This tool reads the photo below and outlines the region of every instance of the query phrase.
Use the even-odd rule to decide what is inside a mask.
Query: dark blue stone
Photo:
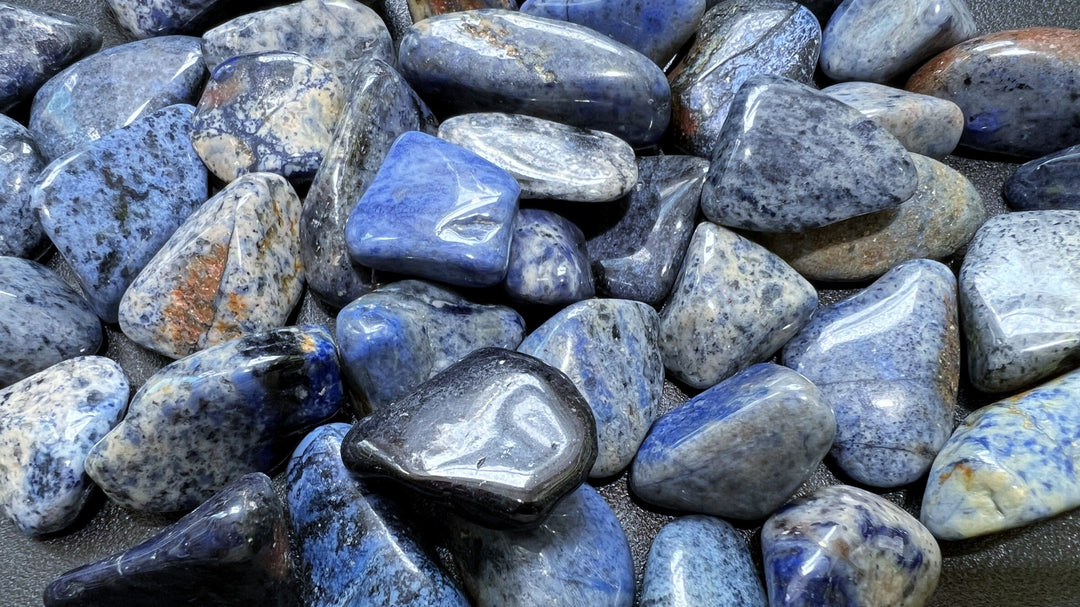
[[[536,304],[560,306],[593,297],[594,286],[583,233],[576,225],[558,214],[546,210],[523,209],[516,215],[507,272],[504,285],[507,293],[515,300]]]
[[[0,256],[39,257],[49,245],[32,205],[30,193],[34,181],[45,165],[37,146],[30,134],[20,123],[0,114]],[[0,5],[0,14],[4,9]]]
[[[226,0],[107,0],[119,24],[138,38],[148,38],[172,34],[186,34],[196,32],[219,9],[230,4],[246,4],[246,2],[230,2]]]
[[[1080,210],[1080,144],[1029,162],[1019,167],[1006,183],[1003,191],[1006,201],[1013,210],[1022,211],[1063,209],[1068,210]]]

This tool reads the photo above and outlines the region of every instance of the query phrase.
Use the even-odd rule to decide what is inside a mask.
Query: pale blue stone
[[[0,115],[0,255],[35,258],[45,252],[48,242],[31,203],[31,189],[36,178],[46,164],[30,134],[22,125],[6,116]]]
[[[594,295],[594,284],[583,233],[576,225],[556,213],[537,209],[523,209],[518,213],[515,221],[507,272],[504,287],[512,299],[528,303],[559,306],[589,298]]]

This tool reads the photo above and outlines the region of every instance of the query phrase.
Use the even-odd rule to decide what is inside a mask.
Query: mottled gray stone
[[[45,165],[37,146],[30,134],[22,125],[4,115],[0,115],[0,255],[34,258],[41,255],[49,243],[31,204],[30,192],[34,181]]]

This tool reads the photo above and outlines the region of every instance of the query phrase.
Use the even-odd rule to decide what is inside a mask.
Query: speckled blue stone
[[[29,133],[22,125],[6,116],[0,115],[0,182],[0,256],[38,257],[49,244],[31,204],[30,194],[33,183],[45,164],[36,144]]]
[[[346,225],[346,240],[351,257],[358,263],[378,269],[408,274],[463,286],[492,286],[506,277],[512,230],[520,187],[511,175],[468,150],[418,131],[403,133],[393,144],[377,174],[351,214]]]
[[[196,32],[216,10],[233,3],[222,0],[108,0],[109,5],[121,26],[138,38],[148,38],[172,34],[186,34]]]
[[[639,607],[697,607],[707,605],[716,605],[748,607],[767,607],[766,594],[745,540],[731,525],[721,519],[698,515],[693,515],[680,518],[664,525],[654,539],[648,554]]]
[[[1019,167],[1005,184],[1003,194],[1011,209],[1018,211],[1047,210],[1080,210],[1080,144],[1031,161]]]
[[[340,455],[341,442],[350,427],[346,424],[331,424],[317,428],[307,435],[294,452],[286,471],[288,487],[286,499],[293,542],[291,548],[303,605],[310,607],[335,607],[343,605],[365,605],[373,607],[468,607],[469,602],[422,547],[412,532],[397,514],[401,506],[380,495],[370,491],[345,468]]]
[[[506,292],[515,300],[529,303],[560,306],[592,297],[594,293],[594,284],[583,233],[576,225],[554,212],[536,209],[523,209],[516,215],[507,272],[504,285]]]
[[[44,230],[73,270],[96,313],[106,322],[117,323],[119,303],[127,287],[188,216],[207,199],[207,171],[192,148],[189,136],[193,107],[179,105],[165,108],[53,162],[41,173],[32,192],[32,204],[36,207]]]
[[[198,38],[179,36],[165,36],[116,46],[79,61],[51,79],[35,95],[28,126],[45,158],[54,159],[89,141],[96,140],[151,113],[174,104],[195,104],[207,75]]]

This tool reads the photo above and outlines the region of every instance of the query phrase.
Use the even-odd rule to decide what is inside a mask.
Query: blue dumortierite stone
[[[187,34],[196,32],[223,7],[234,3],[224,0],[107,0],[120,25],[137,38],[148,38],[172,34]]]
[[[81,60],[49,80],[35,95],[29,121],[29,129],[47,160],[55,159],[90,141],[99,139],[156,111],[175,104],[195,104],[207,74],[198,38],[179,36],[165,36],[116,46]]]
[[[39,257],[48,245],[48,241],[41,227],[31,201],[30,192],[36,178],[46,164],[29,132],[20,123],[0,114],[0,256]],[[4,9],[0,5],[0,15]]]
[[[568,306],[533,331],[521,344],[517,351],[535,357],[560,370],[571,379],[589,404],[596,422],[598,455],[589,475],[596,478],[611,477],[628,466],[658,413],[664,382],[664,372],[659,343],[659,317],[651,307],[641,302],[611,299],[591,299]]]
[[[1080,506],[1080,448],[1076,439],[1080,434],[1080,372],[1074,371],[1025,393],[998,402],[974,412],[965,419],[941,450],[931,469],[922,504],[921,519],[936,537],[948,540],[957,540],[1006,530],[1048,518]]]
[[[634,578],[632,558],[625,532],[610,507],[596,490],[586,484],[579,487],[560,502],[537,529],[500,531],[457,520],[449,529],[451,554],[458,565],[467,591],[477,606],[530,607],[538,605],[587,605],[595,607],[631,607],[634,596]]]
[[[706,13],[693,46],[671,74],[672,106],[672,136],[676,145],[689,153],[708,159],[712,158],[735,95],[747,80],[758,74],[775,74],[810,84],[816,67],[821,40],[821,30],[816,18],[806,8],[787,0],[728,0],[713,7]]]
[[[634,494],[647,502],[667,508],[749,520],[763,518],[782,505],[818,466],[831,447],[836,430],[836,418],[821,393],[808,379],[789,369],[768,362],[752,366],[695,397],[656,421],[634,459],[630,483]]]
[[[878,496],[857,488],[841,485],[823,488],[781,509],[766,522],[761,533],[766,582],[771,607],[792,607],[829,606],[846,607],[867,606],[920,607],[927,602],[937,586],[942,562],[940,549],[930,532],[903,509]]]
[[[420,544],[414,534],[398,515],[399,505],[367,488],[352,476],[341,460],[340,445],[350,426],[338,423],[319,427],[307,435],[294,452],[288,466],[286,499],[293,542],[291,549],[302,604],[309,607],[335,607],[343,605],[364,605],[374,607],[468,607],[469,602]]]
[[[697,31],[706,7],[706,0],[633,0],[629,2],[613,0],[524,0],[520,9],[522,13],[580,24],[606,35],[640,52],[663,68],[685,42]]]
[[[692,514],[664,524],[653,541],[647,558],[639,607],[696,607],[708,605],[751,607],[767,607],[766,594],[745,540],[729,523],[717,518]]]
[[[583,233],[578,227],[565,218],[551,211],[536,209],[523,209],[516,215],[504,288],[512,299],[528,303],[561,306],[592,297],[594,293],[594,285]]]
[[[836,81],[856,81],[887,82],[908,72],[939,52],[974,36],[977,31],[975,20],[964,0],[845,0],[832,15],[824,31],[821,52],[821,68],[826,75]]]
[[[0,511],[24,534],[38,535],[60,531],[74,523],[94,487],[83,468],[84,461],[92,446],[112,429],[124,413],[129,393],[128,381],[119,365],[106,357],[88,356],[64,361],[0,391]]]
[[[260,472],[242,476],[187,515],[150,538],[126,551],[66,572],[51,583],[44,592],[45,607],[90,607],[96,605],[122,605],[136,607],[167,607],[187,605],[232,605],[248,603],[278,607],[294,605],[292,589],[288,579],[289,566],[286,512],[269,478]]]
[[[336,350],[328,330],[319,326],[284,328],[239,338],[207,349],[170,364],[148,379],[132,400],[125,420],[96,445],[86,460],[86,471],[111,499],[131,509],[155,512],[171,512],[191,509],[244,473],[269,471],[285,459],[306,432],[336,413],[344,400]]]
[[[336,319],[336,335],[345,374],[351,393],[358,401],[357,413],[384,408],[412,391],[439,372],[474,351],[484,347],[517,348],[525,335],[525,322],[517,312],[506,306],[476,304],[445,288],[421,281],[409,280],[389,284],[358,299],[341,310]]]
[[[783,363],[807,377],[818,387],[836,414],[837,434],[831,453],[840,467],[856,481],[878,487],[893,487],[913,483],[925,473],[952,431],[958,388],[960,361],[956,279],[947,266],[925,259],[901,263],[854,297],[819,309],[804,328],[783,349]]]
[[[0,354],[0,387],[13,383],[67,359],[96,353],[101,344],[103,335],[100,320],[82,296],[48,268],[32,261],[13,257],[0,257],[0,343],[7,344]]]
[[[571,125],[610,132],[636,146],[655,144],[668,126],[671,90],[661,68],[634,50],[584,26],[505,10],[488,9],[450,13],[430,18],[413,25],[400,43],[399,58],[402,73],[439,115],[492,111],[525,114]]]
[[[1050,210],[1080,210],[1080,144],[1031,161],[1018,168],[1005,184],[1003,194],[1010,207],[1017,211]]]
[[[96,28],[63,14],[38,12],[3,2],[0,6],[0,112],[6,111],[16,104],[31,97],[41,85],[58,72],[83,56],[98,49],[103,41],[100,33]]]
[[[189,136],[193,107],[179,105],[165,108],[56,160],[41,173],[32,192],[32,200],[44,230],[73,270],[96,313],[106,322],[117,323],[119,304],[125,290],[184,220],[207,199],[207,171],[192,148]]]
[[[510,243],[520,188],[514,178],[501,169],[468,150],[418,131],[411,131],[403,134],[394,142],[378,172],[356,205],[346,224],[346,243],[354,262],[377,269],[408,274],[463,286],[491,286],[500,282],[506,275],[510,252]]]

